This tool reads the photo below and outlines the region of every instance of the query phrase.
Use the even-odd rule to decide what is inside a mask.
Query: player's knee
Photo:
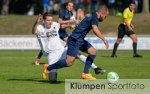
[[[117,39],[116,43],[120,44],[119,43],[123,40],[121,39]]]
[[[89,54],[96,55],[96,49],[92,47],[88,52]]]
[[[134,42],[136,43],[137,41],[137,36],[134,34],[133,33],[130,37],[133,41]]]
[[[96,49],[94,49],[93,52],[94,55],[96,55]]]
[[[73,65],[73,62],[67,62],[67,66],[70,67]]]
[[[68,62],[67,60],[67,66],[69,67],[73,65],[73,60],[69,60]]]
[[[72,66],[75,60],[75,57],[71,56],[67,56],[66,61],[68,67]]]
[[[137,43],[137,38],[135,38],[134,37],[133,42]]]

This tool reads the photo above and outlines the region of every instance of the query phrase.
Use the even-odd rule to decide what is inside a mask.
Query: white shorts
[[[48,64],[51,65],[55,63],[60,60],[66,59],[67,48],[63,48],[65,49],[55,50],[51,52],[47,55],[48,60]],[[57,72],[57,69],[54,69],[49,72]]]
[[[47,59],[48,57],[48,64],[51,65],[55,63],[60,60],[62,60],[66,58],[66,54],[67,50],[65,47],[64,49],[56,50],[55,50],[48,54]]]

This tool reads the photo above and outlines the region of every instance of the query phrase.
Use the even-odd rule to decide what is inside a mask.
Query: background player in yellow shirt
[[[114,45],[113,51],[111,57],[117,57],[116,52],[119,44],[122,40],[124,36],[125,35],[126,35],[132,39],[133,43],[133,57],[143,57],[137,53],[137,37],[134,31],[134,26],[131,22],[133,18],[134,12],[136,6],[135,2],[132,2],[128,5],[130,6],[126,8],[123,13],[123,21],[118,27],[118,37]]]

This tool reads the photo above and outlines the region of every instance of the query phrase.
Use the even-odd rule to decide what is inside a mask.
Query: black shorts
[[[121,23],[118,27],[118,38],[123,38],[126,34],[129,38],[130,35],[135,34],[134,31],[129,30],[129,29],[126,25],[122,24]]]

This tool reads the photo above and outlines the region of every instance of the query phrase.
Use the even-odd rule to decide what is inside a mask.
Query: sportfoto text
[[[91,84],[81,83],[75,82],[71,82],[70,85],[70,89],[73,90],[91,90],[89,91],[101,89],[102,90],[113,90],[111,91],[116,90],[141,90],[145,89],[145,85],[143,84],[136,83],[132,83],[118,84],[117,83],[113,84],[109,83],[105,84]]]

